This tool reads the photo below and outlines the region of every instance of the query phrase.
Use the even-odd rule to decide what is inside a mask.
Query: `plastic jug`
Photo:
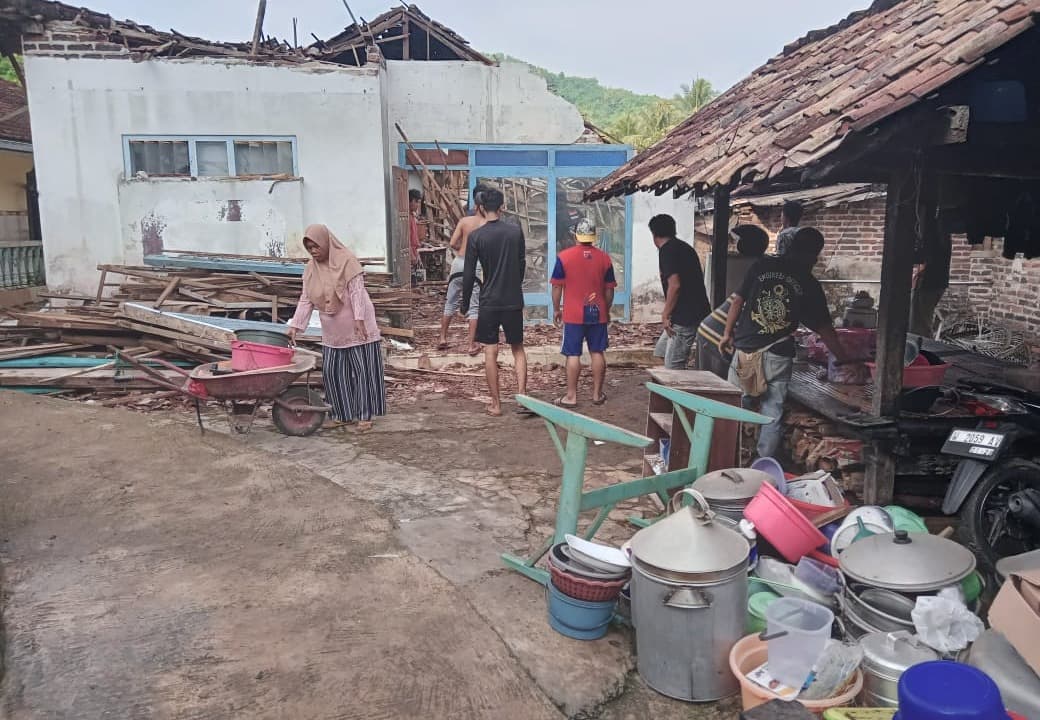
[[[786,597],[773,602],[766,611],[768,646],[768,672],[777,680],[790,687],[801,688],[809,678],[815,664],[823,653],[830,638],[834,616],[830,610],[813,602],[791,597]]]

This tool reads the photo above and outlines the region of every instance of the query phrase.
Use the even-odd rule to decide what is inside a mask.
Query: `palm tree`
[[[688,117],[712,101],[719,93],[714,89],[709,81],[700,77],[696,77],[691,84],[681,84],[681,92],[674,96],[673,101],[678,110]]]

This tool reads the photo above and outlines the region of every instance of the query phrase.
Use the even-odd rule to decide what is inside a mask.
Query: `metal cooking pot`
[[[840,567],[846,578],[854,582],[904,593],[923,593],[936,592],[945,586],[957,584],[974,571],[976,562],[971,551],[955,542],[936,536],[920,534],[909,535],[905,530],[898,530],[893,534],[880,534],[858,540],[840,554]]]
[[[851,622],[867,632],[884,632],[911,631],[915,628],[909,613],[914,609],[914,601],[898,593],[882,589],[847,585],[841,599],[842,609]]]
[[[891,633],[871,633],[860,638],[859,642],[864,654],[862,665],[864,680],[862,702],[869,707],[898,707],[898,686],[899,678],[906,669],[920,663],[939,659],[938,654],[918,641],[917,637],[908,632],[902,631]]]
[[[747,562],[750,549],[745,537],[719,523],[702,494],[689,488],[675,497],[693,497],[693,505],[678,509],[666,518],[640,531],[632,538],[632,617],[636,632],[638,670],[646,683],[660,693],[683,701],[710,702],[736,693],[740,685],[729,669],[728,652],[743,635],[747,603]]]
[[[757,493],[763,484],[776,485],[772,476],[761,470],[741,468],[732,468],[707,473],[694,482],[691,487],[702,494],[714,512],[738,522],[743,518],[743,511],[746,506]]]

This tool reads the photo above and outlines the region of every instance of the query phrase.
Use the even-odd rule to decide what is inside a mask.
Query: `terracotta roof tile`
[[[0,118],[5,118],[0,120],[0,139],[22,142],[31,142],[31,137],[29,117],[25,92],[20,84],[0,80]]]
[[[594,198],[652,188],[680,193],[715,184],[774,178],[786,170],[818,162],[851,133],[860,132],[915,103],[978,66],[992,52],[1035,25],[1040,0],[874,0],[874,5],[827,29],[807,34],[676,128],[667,137],[594,186],[587,195]]]

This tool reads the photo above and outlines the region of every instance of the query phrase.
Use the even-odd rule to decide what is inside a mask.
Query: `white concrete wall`
[[[577,140],[584,131],[584,124],[580,114],[574,106],[549,91],[543,79],[532,73],[523,64],[505,63],[498,67],[475,62],[454,61],[432,62],[387,61],[390,161],[397,165],[400,137],[393,125],[399,123],[412,142],[568,144]]]
[[[138,263],[142,254],[142,222],[151,216],[149,233],[161,229],[165,249],[192,249],[174,245],[194,244],[194,249],[267,254],[273,233],[285,227],[282,245],[291,252],[305,223],[323,222],[362,256],[386,254],[386,138],[382,121],[381,80],[377,70],[311,65],[303,67],[260,66],[223,61],[153,61],[137,63],[120,59],[70,59],[29,55],[25,58],[39,187],[48,281],[55,289],[86,291],[97,287],[97,263]],[[269,195],[270,181],[124,181],[122,136],[127,134],[296,135],[301,183],[279,183]],[[235,200],[241,201],[242,221],[232,222],[220,217],[220,208]]]
[[[632,320],[638,322],[659,321],[663,304],[657,251],[648,227],[649,220],[656,214],[671,214],[676,220],[678,237],[693,245],[695,206],[691,198],[687,196],[677,199],[668,194],[659,197],[651,193],[636,193],[632,199],[633,244],[632,281]]]
[[[303,183],[299,181],[280,182],[272,186],[272,181],[200,180],[193,182],[169,179],[155,180],[132,179],[119,182],[119,200],[123,238],[127,242],[126,252],[158,253],[164,250],[209,251],[283,257],[302,257],[307,255],[301,241],[306,223],[303,210]]]

